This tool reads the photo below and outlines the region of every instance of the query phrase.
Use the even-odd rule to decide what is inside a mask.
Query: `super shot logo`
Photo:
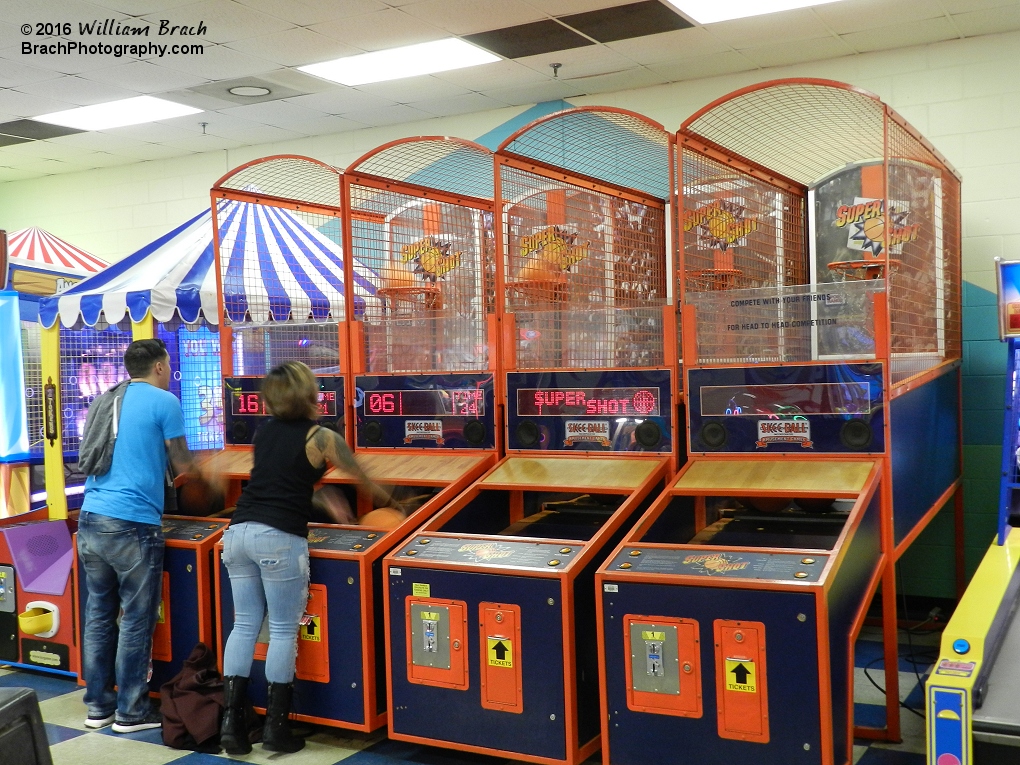
[[[758,219],[749,215],[746,206],[735,201],[717,200],[706,205],[684,212],[684,232],[696,231],[700,248],[725,250],[732,246],[746,245],[746,237],[759,228]]]
[[[891,200],[888,221],[884,208],[884,200],[878,199],[855,197],[853,205],[842,205],[838,207],[833,225],[839,229],[846,229],[848,233],[847,248],[854,250],[869,253],[871,257],[877,258],[882,255],[887,225],[890,254],[897,255],[901,253],[904,244],[917,240],[920,233],[920,224],[910,223],[910,209],[906,202]]]

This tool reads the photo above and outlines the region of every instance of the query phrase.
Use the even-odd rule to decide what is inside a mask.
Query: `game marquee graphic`
[[[560,226],[550,226],[520,240],[520,251],[522,256],[536,263],[565,273],[574,265],[588,257],[589,253],[589,243],[578,243],[578,234]]]
[[[707,554],[689,554],[683,559],[682,564],[691,567],[699,573],[709,575],[717,575],[729,572],[744,570],[750,565],[750,561],[745,560],[738,555],[725,553],[709,553]]]
[[[778,419],[764,419],[757,422],[758,437],[755,446],[760,449],[765,448],[772,443],[795,443],[806,449],[813,449],[814,445],[811,439],[811,422],[805,419],[782,420]]]
[[[420,274],[423,280],[435,284],[438,278],[444,279],[452,270],[460,265],[462,257],[462,252],[451,252],[453,243],[429,236],[410,244],[404,246],[401,251],[401,260],[405,263],[415,262],[414,273]]]
[[[696,230],[699,248],[726,250],[730,247],[746,245],[746,237],[760,227],[757,219],[748,215],[744,205],[731,201],[719,200],[684,213],[684,232]]]
[[[886,217],[884,211],[884,200],[859,197],[855,197],[852,205],[842,205],[838,207],[833,225],[837,228],[847,230],[847,248],[868,253],[868,257],[877,258],[882,254],[886,223]],[[902,253],[903,245],[918,239],[921,225],[909,223],[910,212],[908,203],[900,201],[891,201],[891,227],[889,231],[890,254],[897,255]]]

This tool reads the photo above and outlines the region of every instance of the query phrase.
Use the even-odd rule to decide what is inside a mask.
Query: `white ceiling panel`
[[[379,108],[353,111],[343,116],[368,126],[376,127],[420,120],[429,119],[436,115],[402,104],[393,105]]]
[[[306,108],[329,114],[341,114],[360,109],[371,109],[392,105],[392,101],[352,88],[337,85],[335,89],[318,93],[288,98],[287,101]]]
[[[186,138],[175,139],[164,142],[164,146],[181,150],[187,152],[199,153],[213,151],[221,151],[239,148],[245,145],[243,141],[208,134],[206,135],[192,135]]]
[[[730,50],[730,46],[703,27],[693,27],[660,34],[608,43],[609,48],[639,64],[655,64],[724,52]]]
[[[1020,0],[940,0],[942,6],[948,13],[953,14],[967,13],[994,8],[1007,7],[1013,5],[1020,5]]]
[[[437,116],[448,116],[492,110],[505,107],[507,104],[479,93],[468,93],[457,97],[438,99],[432,99],[408,103],[409,106]]]
[[[25,169],[15,168],[8,166],[0,165],[0,182],[10,182],[28,179],[41,175],[34,171]],[[0,162],[4,161],[0,158]]]
[[[893,27],[944,16],[945,12],[939,0],[897,0],[893,2],[886,0],[855,0],[851,2],[843,1],[814,7],[812,11],[836,33],[845,34],[884,27]]]
[[[147,143],[160,143],[164,141],[188,137],[193,131],[162,121],[143,124],[114,128],[102,132],[115,136],[123,136]],[[204,121],[201,114],[196,114],[180,119],[197,122]]]
[[[172,90],[191,87],[208,82],[205,77],[176,70],[163,65],[166,59],[157,61],[141,61],[137,60],[83,73],[81,77],[85,79],[113,85],[133,90],[137,94],[155,94]]]
[[[42,97],[20,92],[16,90],[0,90],[0,113],[16,115],[18,118],[31,117],[68,109],[75,107],[72,103]]]
[[[143,16],[159,12],[173,11],[182,6],[192,4],[195,0],[88,0],[89,4],[94,5],[100,8],[118,12],[128,16]]]
[[[1020,5],[1010,6],[957,14],[951,18],[962,34],[969,37],[999,32],[1011,29],[1020,29]]]
[[[342,23],[328,22],[311,26],[313,31],[367,51],[373,51],[441,39],[450,35],[440,27],[427,23],[398,9],[386,8],[386,9],[349,18]]]
[[[248,7],[285,20],[299,26],[305,26],[330,21],[342,20],[353,16],[385,9],[388,5],[378,0],[289,0],[285,3],[278,0],[237,0]]]
[[[620,71],[634,67],[633,61],[605,46],[593,45],[579,48],[517,59],[519,63],[539,73],[550,76],[554,73],[549,64],[556,62],[562,64],[558,72],[559,79],[568,79]]]
[[[551,16],[562,16],[626,4],[620,0],[526,0],[530,5]]]
[[[30,94],[82,106],[133,97],[138,94],[131,90],[74,76],[64,76],[57,78],[29,84],[19,87],[21,91]]]
[[[221,122],[215,126],[214,134],[221,137],[234,139],[240,141],[245,145],[252,145],[291,140],[302,137],[302,134],[282,128],[240,120],[235,120],[228,124]],[[209,128],[214,127],[210,122]]]
[[[650,65],[648,68],[664,77],[669,82],[688,80],[715,76],[754,69],[755,65],[747,58],[736,52],[730,51],[696,58],[673,64]]]
[[[898,25],[848,34],[840,36],[857,52],[864,52],[910,46],[957,38],[958,34],[952,23],[945,16],[920,21],[907,25]]]
[[[276,69],[277,65],[267,60],[233,50],[222,46],[205,44],[203,55],[182,55],[165,57],[159,61],[159,65],[182,72],[202,77],[207,80],[222,80],[262,74]]]
[[[180,149],[153,143],[148,143],[120,152],[126,156],[130,156],[142,161],[169,158],[182,156],[191,153]]]
[[[828,36],[817,39],[798,41],[795,45],[787,44],[773,44],[740,50],[743,55],[759,67],[785,66],[805,62],[852,55],[854,51],[846,42],[835,36]]]
[[[805,8],[749,18],[737,19],[708,25],[704,28],[720,41],[737,49],[759,46],[766,42],[771,43],[781,43],[821,37],[831,32],[814,13],[813,9]]]
[[[89,151],[115,153],[122,147],[144,144],[145,142],[122,135],[100,132],[83,132],[48,140],[49,142],[61,145],[77,147],[83,152]]]
[[[61,76],[59,73],[35,67],[26,66],[11,58],[0,58],[0,88],[7,87],[18,87]]]
[[[561,99],[583,94],[585,89],[574,83],[570,83],[564,80],[555,80],[551,79],[543,83],[525,86],[494,89],[485,93],[490,97],[508,105],[517,106],[527,105],[539,102]]]
[[[422,0],[404,8],[404,12],[423,21],[439,26],[457,35],[465,35],[524,24],[541,20],[547,18],[546,14],[523,0]]]
[[[0,49],[5,49],[20,46],[21,42],[27,38],[22,33],[19,25],[4,20],[0,22]],[[5,19],[10,17],[5,16]]]
[[[274,101],[226,110],[230,114],[253,122],[282,128],[306,135],[321,135],[339,131],[343,125],[343,120],[339,117],[307,109],[282,101]]]
[[[294,27],[283,31],[229,43],[226,47],[263,58],[282,66],[295,67],[329,60],[359,53],[360,49],[305,28]]]
[[[283,19],[256,11],[237,2],[223,2],[223,0],[202,0],[194,3],[176,8],[172,14],[151,14],[143,17],[158,24],[163,16],[172,15],[168,20],[171,25],[194,26],[204,23],[207,31],[199,37],[175,35],[165,39],[180,43],[184,42],[205,40],[217,43],[224,43],[254,37],[284,30],[293,27],[292,23]]]
[[[52,71],[58,74],[79,74],[111,66],[111,61],[121,61],[112,55],[88,54],[64,54],[52,55],[35,53],[29,54],[22,54],[20,45],[0,51],[0,59],[13,59],[22,64]],[[49,45],[57,42],[56,38],[39,38],[39,42]]]
[[[455,97],[469,93],[469,89],[429,75],[358,86],[359,91],[396,103],[408,103],[412,101],[423,101],[431,98],[438,99]]]
[[[494,88],[518,86],[542,82],[548,78],[551,72],[539,73],[515,61],[502,59],[501,60],[480,66],[439,73],[431,76],[473,91],[486,91]]]
[[[601,93],[663,84],[668,81],[661,75],[647,68],[641,67],[637,67],[623,71],[590,76],[571,81],[571,83],[583,88],[586,93]]]

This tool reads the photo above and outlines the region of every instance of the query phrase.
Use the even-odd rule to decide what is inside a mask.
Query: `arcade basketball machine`
[[[895,562],[933,516],[960,488],[960,179],[929,144],[876,96],[837,82],[789,80],[759,84],[723,97],[686,120],[679,133],[684,242],[679,281],[683,304],[685,389],[690,460],[669,489],[599,572],[605,763],[680,762],[692,753],[733,763],[843,763],[851,761],[853,736],[899,739]],[[887,706],[885,730],[853,728],[853,649],[878,585],[882,584]],[[684,757],[655,742],[685,740]]]
[[[406,518],[392,512],[380,524],[372,502],[353,477],[333,469],[323,479],[329,490],[340,491],[354,512],[348,524],[313,524],[309,537],[311,565],[309,606],[300,634],[294,706],[298,720],[371,732],[386,723],[386,705],[383,680],[381,557],[491,465],[495,458],[491,370],[486,372],[485,313],[469,314],[481,305],[484,240],[479,211],[436,190],[426,192],[405,178],[391,175],[415,156],[424,156],[430,143],[403,142],[375,151],[358,162],[359,174],[342,180],[336,170],[315,170],[337,195],[345,183],[351,198],[345,213],[337,208],[327,222],[309,220],[316,208],[302,201],[294,212],[319,231],[347,244],[333,253],[342,284],[354,284],[349,301],[331,310],[334,358],[323,355],[330,344],[323,333],[315,354],[302,359],[320,376],[323,417],[343,431],[356,411],[358,437],[377,451],[358,450],[359,464],[380,484],[392,489],[405,508],[417,510]],[[228,443],[248,444],[263,412],[257,389],[258,378],[238,376],[227,381]],[[255,332],[276,334],[269,338],[270,360],[245,346],[245,365],[242,369],[235,349],[235,371],[260,376],[285,358],[281,353],[291,320],[274,312],[272,322],[254,326]],[[423,271],[431,262],[423,244],[430,237],[455,245],[463,272],[445,280],[442,293]],[[391,345],[403,336],[418,346],[423,338],[408,338],[421,323],[438,332],[428,337],[466,347],[476,356],[455,361],[456,351],[432,347],[432,355],[412,357],[410,346],[396,352]],[[478,172],[491,193],[491,153],[480,156],[469,146],[470,156],[455,165],[459,182]],[[230,591],[225,569],[218,567],[222,640],[230,630]],[[265,644],[258,644],[251,691],[258,705],[265,694],[263,663]],[[443,423],[433,444],[441,453],[422,450],[417,424]],[[394,376],[373,376],[388,350],[405,362]],[[456,142],[436,139],[434,161],[461,148]],[[436,296],[426,308],[404,281],[422,281],[422,293]],[[309,276],[307,291],[330,286],[321,269]],[[349,346],[356,362],[348,367],[346,332],[358,339]],[[230,242],[220,243],[220,258],[229,265]],[[224,293],[228,315],[231,311],[231,288],[225,278]],[[269,189],[273,180],[245,181]],[[337,377],[349,368],[360,376]],[[462,342],[452,335],[456,330],[467,334]],[[235,348],[241,333],[234,323]],[[449,316],[437,305],[445,299]],[[391,421],[400,437],[390,437]],[[432,227],[444,214],[447,222]],[[481,439],[473,434],[483,425]]]
[[[599,721],[593,580],[595,568],[664,483],[671,469],[675,391],[675,324],[667,280],[671,139],[663,128],[629,112],[597,108],[568,110],[534,122],[509,138],[496,155],[497,237],[496,303],[500,316],[507,457],[387,558],[388,586],[386,605],[392,738],[542,763],[578,764],[598,748]]]

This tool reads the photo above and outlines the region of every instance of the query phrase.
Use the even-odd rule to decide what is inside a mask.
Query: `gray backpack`
[[[92,476],[102,476],[108,472],[112,463],[115,442],[117,435],[122,401],[130,380],[125,380],[96,398],[89,407],[79,450],[78,462],[79,468],[84,474]]]

